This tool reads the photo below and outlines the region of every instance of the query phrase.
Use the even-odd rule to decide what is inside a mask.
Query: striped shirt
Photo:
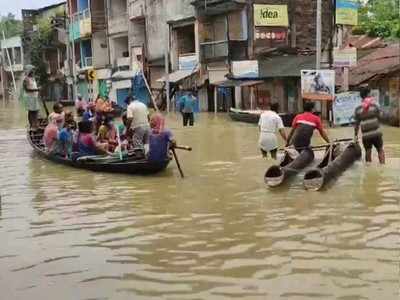
[[[364,140],[377,137],[382,136],[380,129],[380,120],[379,122],[380,111],[379,107],[375,104],[371,104],[366,112],[364,108],[360,106],[356,108],[354,117],[356,124],[360,126],[362,134]]]

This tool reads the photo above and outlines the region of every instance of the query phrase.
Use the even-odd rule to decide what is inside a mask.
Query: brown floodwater
[[[99,174],[56,165],[34,155],[25,137],[25,114],[14,104],[0,105],[0,299],[86,299],[336,299],[340,300],[375,299],[399,300],[400,232],[400,128],[383,128],[388,165],[357,163],[324,192],[306,192],[298,176],[289,186],[275,190],[268,189],[263,182],[264,172],[273,162],[261,159],[257,149],[257,130],[255,126],[231,122],[227,115],[201,114],[194,128],[182,129],[178,115],[169,115],[168,122],[180,144],[193,146],[193,152],[178,152],[187,178],[182,180],[173,162],[165,172],[151,177]],[[352,128],[336,128],[328,130],[332,137],[340,138],[352,136]]]

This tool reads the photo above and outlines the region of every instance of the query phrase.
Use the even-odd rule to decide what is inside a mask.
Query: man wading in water
[[[315,104],[312,102],[305,102],[304,105],[304,113],[297,115],[294,120],[292,125],[292,129],[290,133],[288,138],[288,142],[286,146],[294,145],[297,151],[300,152],[305,149],[310,147],[313,134],[315,129],[317,129],[324,140],[328,143],[330,143],[329,137],[323,127],[321,119],[317,116],[313,114]]]
[[[283,122],[281,118],[278,114],[279,108],[279,103],[273,103],[268,110],[262,113],[260,117],[259,124],[260,135],[259,144],[263,157],[266,158],[269,151],[272,158],[277,159],[278,144],[278,140],[276,134],[278,131],[284,140],[287,141],[286,133],[285,132]]]
[[[385,154],[383,146],[383,136],[380,130],[380,109],[375,103],[373,98],[369,96],[370,92],[369,88],[363,88],[360,93],[361,97],[363,100],[362,105],[356,108],[355,113],[355,137],[358,141],[358,134],[361,126],[362,137],[362,141],[366,152],[366,162],[372,162],[372,148],[373,146],[377,149],[378,153],[379,160],[381,164],[385,164]]]

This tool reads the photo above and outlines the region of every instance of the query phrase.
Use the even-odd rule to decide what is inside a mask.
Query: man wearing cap
[[[31,64],[26,67],[26,75],[23,82],[23,90],[25,94],[26,100],[26,105],[28,112],[28,119],[31,130],[37,130],[38,126],[38,117],[40,109],[39,98],[39,89],[36,81],[34,77],[34,68]]]

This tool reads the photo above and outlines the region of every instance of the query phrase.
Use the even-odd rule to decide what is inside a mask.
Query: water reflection
[[[164,173],[151,177],[99,174],[72,169],[45,161],[34,155],[26,142],[22,122],[0,131],[0,185],[2,208],[0,218],[0,237],[4,245],[0,249],[0,288],[4,299],[61,299],[323,299],[398,299],[399,204],[400,194],[398,171],[400,167],[400,147],[396,130],[385,128],[389,164],[385,167],[373,165],[367,168],[361,161],[339,178],[331,188],[321,193],[305,192],[298,177],[289,188],[270,192],[263,183],[263,173],[272,162],[261,160],[256,149],[257,131],[254,126],[232,123],[223,115],[202,115],[195,128],[182,130],[175,114],[167,119],[179,140],[195,149],[192,153],[179,153],[187,178],[181,181],[173,163]],[[350,136],[352,131],[347,127],[331,130],[333,136]],[[9,113],[1,112],[0,127],[11,118]]]

